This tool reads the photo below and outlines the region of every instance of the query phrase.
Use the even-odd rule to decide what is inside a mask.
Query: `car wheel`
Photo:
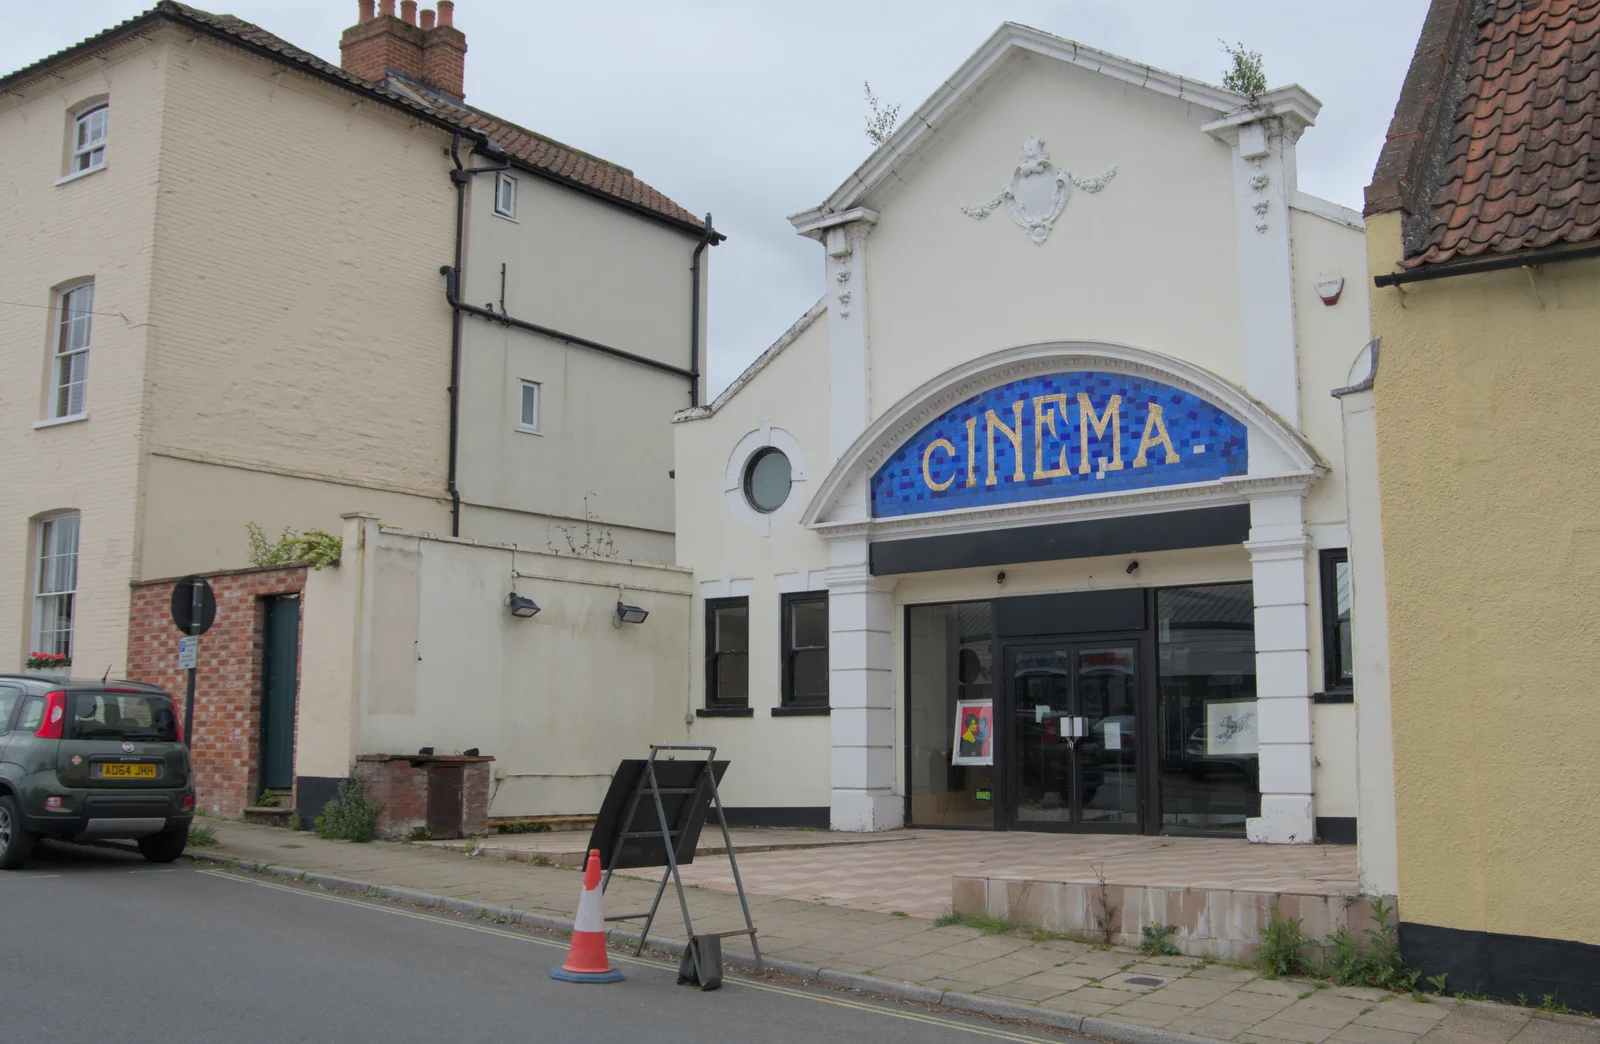
[[[188,827],[184,826],[139,838],[137,842],[140,852],[147,861],[153,863],[169,863],[178,859],[185,850],[188,837]]]
[[[17,869],[23,866],[31,852],[35,839],[35,834],[22,826],[15,801],[9,795],[0,795],[0,869]]]

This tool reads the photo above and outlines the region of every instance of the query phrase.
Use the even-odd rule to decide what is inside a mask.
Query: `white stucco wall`
[[[728,805],[740,807],[829,805],[829,719],[825,717],[773,717],[770,710],[780,704],[780,596],[783,591],[822,590],[829,561],[827,543],[799,523],[799,512],[827,467],[827,379],[826,322],[820,319],[805,329],[754,376],[750,388],[729,397],[711,417],[673,425],[678,516],[689,521],[677,535],[678,563],[694,570],[696,586],[688,640],[689,689],[692,706],[704,707],[705,598],[747,594],[750,599],[750,718],[697,718],[691,729],[696,743],[715,743],[733,760],[723,793]],[[796,488],[765,536],[754,526],[755,512],[730,508],[727,476],[735,449],[767,428],[788,433],[798,444],[803,455],[805,488]],[[736,476],[743,460],[732,460]],[[735,481],[733,498],[742,498]]]
[[[957,126],[947,131],[913,179],[886,195],[867,241],[872,415],[876,416],[923,380],[958,363],[1011,345],[1065,338],[1112,341],[1188,359],[1238,384],[1244,384],[1235,247],[1231,150],[1198,129],[1211,111],[1045,58],[1013,57],[1010,77],[987,87]],[[1000,209],[981,221],[963,214],[959,206],[987,201],[1009,183],[1026,138],[1043,138],[1054,165],[1085,178],[1116,166],[1116,177],[1095,195],[1073,188],[1048,240],[1039,246]]]
[[[351,754],[412,752],[425,745],[447,754],[474,747],[496,758],[491,816],[582,814],[595,812],[620,759],[647,756],[649,743],[684,743],[687,682],[683,652],[689,627],[691,578],[687,570],[601,561],[379,528],[373,518],[354,518],[344,529],[347,553],[335,581],[308,585],[299,774],[346,776]],[[336,722],[342,709],[353,706],[354,729],[347,746],[306,736],[307,727]],[[529,619],[513,618],[504,605],[516,569],[516,591],[535,600],[543,611]],[[643,624],[614,626],[618,596],[651,612]],[[338,667],[347,650],[354,650],[348,672]],[[326,597],[328,612],[312,600]]]
[[[541,548],[581,545],[586,538],[607,541],[618,558],[669,564],[673,557],[672,414],[690,404],[688,379],[546,336],[466,315],[463,324],[460,488],[465,505],[462,534]],[[502,264],[505,268],[504,309],[515,318],[684,369],[690,368],[690,260],[699,236],[521,171],[512,173],[518,185],[514,220],[494,213],[496,176],[479,174],[468,187],[464,302],[500,308]],[[523,380],[540,383],[540,434],[518,431]],[[712,249],[702,253],[702,295],[708,287]]]
[[[1277,627],[1273,655],[1317,680],[1307,684],[1274,672],[1274,707],[1279,758],[1303,757],[1304,782],[1286,786],[1287,767],[1274,778],[1280,793],[1315,791],[1317,816],[1351,816],[1355,810],[1354,724],[1349,705],[1312,705],[1305,693],[1321,689],[1318,549],[1346,546],[1340,407],[1326,392],[1341,383],[1350,352],[1367,338],[1364,244],[1358,215],[1295,192],[1292,167],[1278,173],[1268,225],[1284,241],[1290,266],[1279,299],[1257,302],[1266,289],[1242,285],[1240,251],[1257,245],[1250,191],[1240,200],[1236,148],[1200,128],[1218,112],[1037,56],[1011,57],[965,112],[941,118],[932,143],[918,143],[917,159],[851,204],[869,208],[853,225],[825,232],[827,313],[734,388],[712,413],[677,425],[679,562],[694,568],[702,596],[746,595],[750,598],[752,718],[703,718],[694,727],[736,752],[778,758],[784,767],[735,804],[811,806],[829,798],[827,778],[798,783],[789,763],[821,766],[831,742],[838,775],[842,716],[836,708],[831,739],[820,731],[797,748],[797,725],[818,719],[764,719],[779,699],[779,598],[795,570],[854,569],[860,549],[831,545],[785,521],[766,533],[740,523],[722,496],[739,471],[727,465],[766,424],[793,431],[807,451],[811,498],[830,463],[862,429],[854,414],[860,371],[867,379],[865,423],[881,418],[912,390],[952,367],[1014,345],[1068,340],[1119,343],[1200,366],[1241,388],[1262,382],[1261,363],[1248,364],[1241,307],[1277,307],[1296,348],[1291,364],[1269,359],[1269,370],[1292,377],[1286,411],[1327,468],[1301,503],[1254,512],[1254,552],[1244,546],[1138,555],[1141,569],[1130,578],[1125,558],[1077,560],[878,578],[893,604],[886,667],[894,672],[892,750],[895,794],[904,795],[904,607],[912,604],[1132,586],[1151,587],[1235,581],[1270,582],[1266,604],[1307,634],[1298,646]],[[1089,178],[1115,164],[1116,176],[1097,194],[1074,188],[1046,243],[1036,244],[1001,208],[980,222],[961,212],[960,205],[983,202],[1007,184],[1028,137],[1043,137],[1055,166]],[[692,700],[704,705],[702,612],[696,611],[690,650]],[[1294,800],[1286,797],[1262,835],[1309,840],[1308,824],[1279,814]],[[1253,440],[1251,475],[1276,473],[1285,466],[1269,438]],[[1296,574],[1251,559],[1287,539]],[[1330,274],[1346,277],[1341,302],[1324,306],[1315,285]],[[865,344],[863,368],[849,351],[827,342],[845,334]],[[837,505],[854,505],[863,493],[849,485]],[[829,360],[852,367],[829,384]],[[855,518],[837,506],[819,518]],[[839,782],[834,781],[834,819],[840,822]],[[1292,164],[1293,150],[1274,145],[1283,162]],[[1289,349],[1276,339],[1255,352]]]

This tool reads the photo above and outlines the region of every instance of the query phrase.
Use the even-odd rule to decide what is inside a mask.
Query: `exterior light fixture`
[[[506,598],[506,604],[511,615],[518,618],[529,618],[535,616],[541,611],[541,607],[533,600],[512,591]]]
[[[644,622],[649,614],[647,610],[637,606],[629,605],[619,601],[616,608],[617,618],[621,623],[638,624]]]

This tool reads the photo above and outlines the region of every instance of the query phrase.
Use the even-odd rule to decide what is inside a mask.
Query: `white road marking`
[[[167,868],[165,869],[153,869],[129,871],[126,873],[133,874],[143,874],[170,873],[179,872],[178,868]]]
[[[1046,1038],[998,1028],[976,1025],[917,1011],[900,1011],[869,1003],[740,977],[724,977],[724,984],[784,995],[798,999],[967,1032],[980,1036],[1026,1044],[1057,1044],[1059,1038]],[[567,942],[547,939],[526,932],[475,924],[450,917],[421,913],[384,904],[245,877],[219,870],[202,869],[198,873],[233,881],[361,908],[493,935],[564,951],[568,946]],[[658,970],[671,970],[662,962],[610,953],[611,961]]]

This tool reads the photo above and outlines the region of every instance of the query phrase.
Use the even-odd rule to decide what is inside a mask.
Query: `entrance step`
[[[1315,961],[1326,957],[1324,939],[1343,925],[1358,939],[1364,929],[1377,927],[1371,910],[1375,897],[1344,893],[1317,893],[1239,889],[1165,887],[1131,883],[959,875],[952,877],[952,911],[958,915],[982,915],[1121,946],[1139,947],[1146,926],[1174,925],[1170,940],[1183,955],[1233,961],[1248,961],[1275,904],[1283,917],[1300,921],[1309,956]],[[1394,909],[1394,897],[1382,897]]]

